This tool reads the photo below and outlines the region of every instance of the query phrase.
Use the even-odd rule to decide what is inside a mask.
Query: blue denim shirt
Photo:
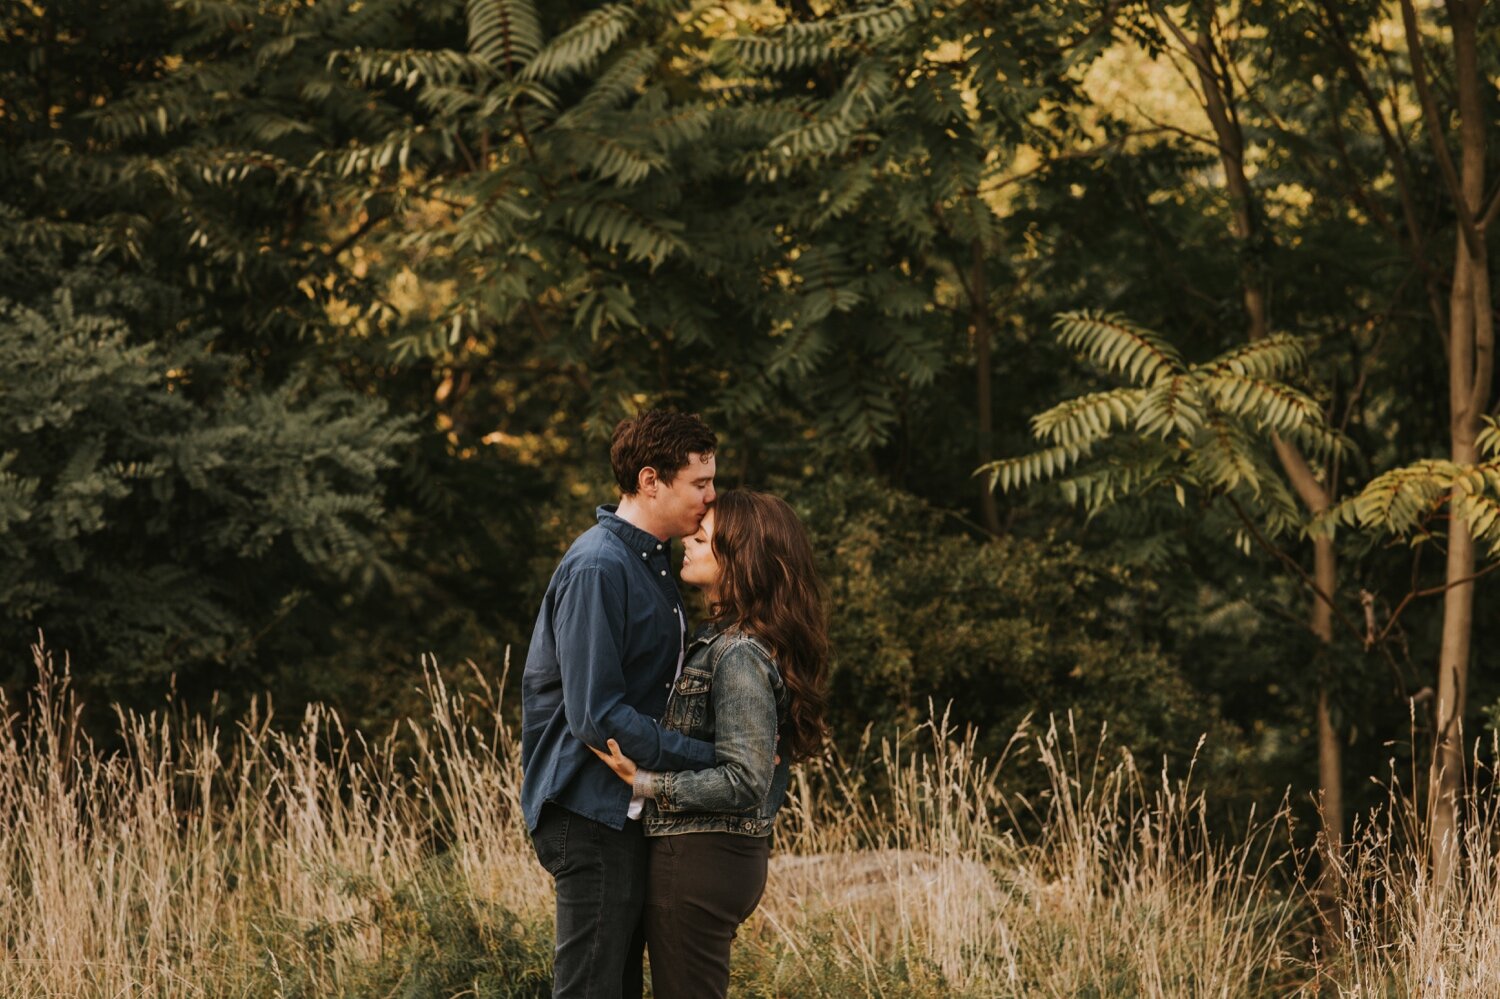
[[[738,631],[721,631],[710,625],[696,632],[683,671],[675,684],[664,715],[664,725],[698,739],[712,740],[716,755],[715,766],[693,772],[655,772],[643,765],[633,787],[648,798],[643,818],[648,837],[699,832],[727,832],[753,836],[769,836],[776,813],[785,797],[789,774],[788,762],[775,763],[779,726],[784,719],[788,697],[774,658],[756,638]]]
[[[553,801],[572,812],[620,830],[625,824],[631,791],[589,748],[615,738],[626,755],[648,767],[678,770],[699,768],[714,763],[714,746],[662,727],[657,720],[663,712],[684,642],[682,604],[669,563],[670,545],[615,516],[615,506],[600,506],[597,525],[577,537],[555,571],[542,602],[522,676],[522,811],[529,830],[536,828],[544,801]]]

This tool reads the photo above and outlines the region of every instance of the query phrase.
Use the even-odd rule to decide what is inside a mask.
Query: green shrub
[[[847,747],[867,725],[909,727],[928,717],[929,700],[940,712],[951,701],[953,723],[979,727],[981,752],[998,753],[1025,716],[1074,716],[1078,732],[1097,732],[1106,725],[1113,741],[1147,760],[1191,758],[1201,734],[1210,731],[1216,751],[1230,752],[1235,737],[1220,720],[1213,697],[1196,689],[1183,665],[1166,655],[1151,636],[1159,630],[1151,580],[1055,538],[1038,540],[1010,537],[979,541],[924,501],[866,479],[838,475],[814,483],[780,485],[813,531],[829,593],[834,665],[831,704],[835,732]]]

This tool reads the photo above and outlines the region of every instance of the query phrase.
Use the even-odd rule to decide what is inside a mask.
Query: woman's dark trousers
[[[739,925],[753,912],[765,889],[770,837],[752,837],[726,833],[688,833],[650,838],[645,923],[654,999],[710,999],[727,995],[731,945]]]
[[[556,883],[556,941],[553,996],[557,999],[640,999],[643,988],[642,960],[644,933],[641,919],[646,877],[646,843],[639,821],[627,821],[622,831],[576,815],[551,802],[545,804],[532,838],[538,858]]]

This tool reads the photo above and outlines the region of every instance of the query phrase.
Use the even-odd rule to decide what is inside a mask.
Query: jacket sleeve
[[[586,745],[603,748],[608,738],[617,739],[623,753],[643,766],[661,769],[690,770],[714,763],[714,745],[664,728],[655,720],[642,714],[625,702],[626,688],[623,665],[625,646],[625,609],[623,596],[616,582],[600,567],[584,567],[576,571],[557,595],[554,620],[554,638],[560,666],[564,708],[570,732]]]
[[[749,641],[735,641],[723,654],[714,671],[710,695],[715,719],[715,766],[693,772],[638,772],[634,788],[654,799],[660,812],[740,812],[753,807],[767,796],[773,779],[777,736],[777,710],[771,675],[776,667]]]

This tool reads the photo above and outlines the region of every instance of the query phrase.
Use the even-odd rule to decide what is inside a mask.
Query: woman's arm
[[[717,662],[710,694],[715,718],[715,765],[703,770],[662,772],[639,770],[611,744],[612,755],[596,751],[622,778],[630,781],[636,793],[651,797],[661,812],[739,812],[751,808],[766,797],[772,781],[776,758],[777,714],[772,678],[775,667],[752,642],[736,639]]]

